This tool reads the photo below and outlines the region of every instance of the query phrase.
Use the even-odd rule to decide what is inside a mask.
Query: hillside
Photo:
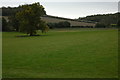
[[[40,18],[48,23],[57,23],[62,21],[66,21],[70,22],[71,26],[74,27],[94,27],[95,25],[95,23],[93,23],[83,22],[72,19],[65,18],[53,16],[47,15],[44,16]],[[2,16],[10,16],[13,15],[21,9],[20,7],[2,7]],[[8,20],[7,17],[5,17],[6,19],[7,20]]]
[[[87,16],[83,18],[79,18],[78,21],[92,22],[95,22],[103,24],[107,26],[110,26],[114,24],[117,24],[119,17],[118,17],[120,14],[120,13],[116,13],[112,14],[101,14],[95,15]]]
[[[64,21],[67,21],[71,23],[71,27],[72,25],[73,27],[76,26],[80,26],[83,27],[81,26],[86,27],[84,26],[94,27],[95,25],[95,23],[89,23],[85,22],[77,21],[73,19],[62,18],[60,17],[50,16],[46,15],[48,16],[44,16],[40,18],[48,23],[56,23]]]
[[[57,23],[62,21],[66,21],[70,22],[71,26],[74,27],[93,27],[97,24],[95,23],[99,23],[106,26],[107,27],[112,27],[110,26],[114,27],[112,26],[116,27],[118,23],[118,17],[119,13],[116,13],[112,14],[103,14],[93,15],[87,16],[83,18],[81,18],[81,17],[77,19],[71,19],[59,17],[54,16],[46,15],[40,18],[43,20],[47,22],[48,23]],[[2,7],[2,16],[11,16],[13,15],[20,10],[22,9],[19,7]],[[5,17],[7,19],[8,21],[7,17]],[[120,22],[120,19],[119,20]]]
[[[95,23],[90,23],[77,21],[73,19],[70,19],[58,17],[57,18],[53,16],[49,16],[47,15],[40,18],[44,21],[46,21],[46,23],[57,23],[65,21],[71,22],[70,23],[72,27],[78,27],[76,26],[83,27],[94,27],[95,25]],[[7,21],[8,21],[8,16],[3,16]],[[0,18],[1,18],[1,17],[0,16]]]

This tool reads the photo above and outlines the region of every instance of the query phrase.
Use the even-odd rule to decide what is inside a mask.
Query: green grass
[[[113,29],[105,29],[107,30],[101,29],[102,30],[96,29],[67,29],[69,30],[61,29],[57,29],[59,30],[54,30],[50,31],[46,34],[43,34],[47,36],[42,36],[22,37],[15,37],[18,35],[25,35],[20,33],[14,32],[3,32],[3,78],[118,78],[117,74],[118,70],[117,65],[118,67],[118,44],[118,31]]]

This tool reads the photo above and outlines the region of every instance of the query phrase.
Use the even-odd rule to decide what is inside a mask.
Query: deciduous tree
[[[42,24],[41,21],[40,17],[46,14],[46,13],[43,6],[38,3],[35,3],[33,4],[20,6],[22,7],[22,10],[16,14],[17,17],[20,23],[20,28],[19,28],[21,32],[25,32],[26,33],[31,35],[29,36],[32,36],[36,34],[36,30],[40,29],[40,27],[43,27],[42,25],[44,25],[45,23]],[[43,30],[45,30],[45,29],[41,29]],[[45,25],[44,27],[45,28]]]

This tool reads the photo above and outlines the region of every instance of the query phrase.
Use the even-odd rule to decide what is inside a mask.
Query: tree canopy
[[[90,22],[95,23],[97,22],[98,23],[97,26],[100,24],[103,24],[107,27],[111,27],[112,24],[117,24],[118,20],[120,17],[118,17],[120,14],[120,13],[116,13],[114,14],[101,14],[95,15],[87,16],[83,18],[79,18],[78,21]],[[116,26],[117,28],[117,25]]]
[[[30,34],[30,36],[35,35],[36,34],[36,30],[40,29],[40,27],[48,28],[44,25],[44,27],[41,23],[41,21],[40,17],[44,15],[46,15],[46,13],[43,6],[38,3],[34,3],[34,4],[19,6],[22,8],[19,12],[15,13],[17,14],[15,15],[18,20],[19,20],[20,26],[19,28],[20,32],[24,32],[25,33]]]

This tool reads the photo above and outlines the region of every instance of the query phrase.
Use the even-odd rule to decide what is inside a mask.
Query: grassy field
[[[118,31],[114,29],[100,29],[102,30],[96,29],[73,29],[67,30],[63,29],[60,29],[56,30],[52,30],[42,36],[22,37],[15,37],[19,35],[25,35],[17,32],[3,32],[3,78],[118,78],[117,74],[118,70],[117,65],[118,67],[118,52],[117,54],[118,48]]]

